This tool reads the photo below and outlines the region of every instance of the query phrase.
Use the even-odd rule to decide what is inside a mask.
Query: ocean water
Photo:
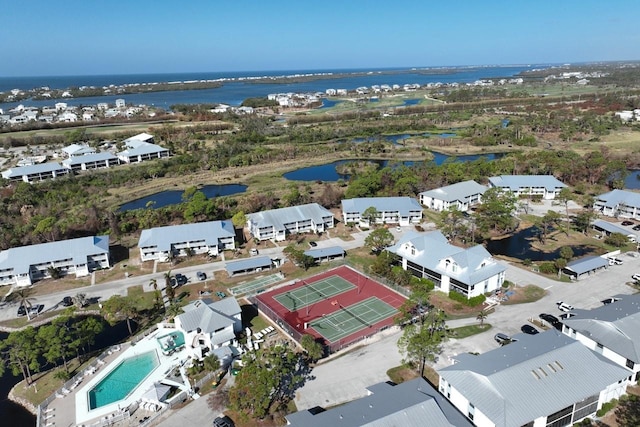
[[[467,83],[486,78],[509,78],[531,68],[539,68],[545,65],[523,65],[521,66],[495,66],[461,67],[442,69],[435,68],[389,69],[369,70],[365,69],[333,70],[290,70],[259,72],[229,72],[162,74],[72,76],[0,77],[0,92],[15,89],[27,90],[46,86],[52,89],[86,86],[104,86],[143,83],[204,80],[219,81],[223,83],[222,87],[212,89],[158,92],[70,99],[66,98],[62,100],[70,105],[94,105],[100,102],[112,103],[118,98],[124,98],[127,103],[151,105],[167,108],[175,104],[220,103],[237,106],[249,97],[263,97],[269,94],[292,92],[303,93],[325,92],[328,88],[353,90],[358,87],[387,84],[392,85],[440,83]],[[250,78],[257,77],[306,75],[307,74],[345,74],[338,78],[321,79],[297,83],[258,83]],[[43,101],[23,100],[25,101],[0,104],[0,108],[8,109],[20,104],[39,107],[51,105],[60,100],[51,99]]]

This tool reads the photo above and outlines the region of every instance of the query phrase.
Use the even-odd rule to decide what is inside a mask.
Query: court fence
[[[411,295],[411,291],[407,288],[400,286],[389,279],[383,276],[374,273],[370,271],[365,273],[361,270],[361,266],[357,266],[352,263],[347,258],[335,261],[338,262],[353,269],[357,272],[374,280],[395,291],[396,292],[408,297]]]
[[[277,313],[266,304],[265,304],[256,297],[252,296],[247,298],[256,308],[270,319],[292,338],[299,343],[301,343],[302,334],[293,328]],[[365,335],[359,335],[352,338],[347,338],[341,339],[336,342],[325,345],[326,350],[330,355],[363,340],[370,338],[376,334],[381,332],[393,326],[394,325],[383,326],[383,327],[374,329]]]

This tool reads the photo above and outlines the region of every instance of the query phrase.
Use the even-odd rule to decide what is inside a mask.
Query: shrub
[[[479,305],[485,302],[486,298],[484,295],[481,295],[467,299],[464,295],[454,291],[449,292],[449,298],[455,301],[463,304],[470,307],[474,307]]]
[[[544,274],[553,274],[557,273],[557,269],[553,262],[542,262],[539,266],[539,271]]]
[[[612,409],[616,407],[618,403],[618,399],[614,399],[609,402],[603,404],[602,408],[596,412],[596,416],[601,417],[603,416]]]

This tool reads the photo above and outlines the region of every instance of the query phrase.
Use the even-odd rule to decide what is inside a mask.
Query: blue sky
[[[0,76],[115,74],[226,71],[416,67],[454,65],[554,63],[640,59],[640,33],[637,22],[640,12],[640,1],[544,0],[479,1],[475,0],[400,0],[395,2],[372,0],[264,0],[194,0],[183,2],[156,0],[60,0],[32,0],[28,2],[0,0],[0,47],[3,54],[0,64]]]

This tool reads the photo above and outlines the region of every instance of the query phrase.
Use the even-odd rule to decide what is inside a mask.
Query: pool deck
[[[171,356],[166,356],[161,352],[156,338],[176,329],[158,329],[133,345],[128,342],[112,347],[111,354],[107,354],[103,359],[104,363],[98,364],[99,368],[92,374],[87,374],[78,386],[68,390],[68,394],[51,401],[43,413],[43,424],[50,427],[89,426],[101,423],[118,413],[125,410],[140,400],[147,391],[156,383],[164,380],[174,367],[178,366],[188,357],[185,350],[174,352]],[[91,410],[89,408],[89,391],[118,366],[123,360],[150,351],[154,351],[158,357],[159,363],[157,367],[151,371],[125,399]]]

